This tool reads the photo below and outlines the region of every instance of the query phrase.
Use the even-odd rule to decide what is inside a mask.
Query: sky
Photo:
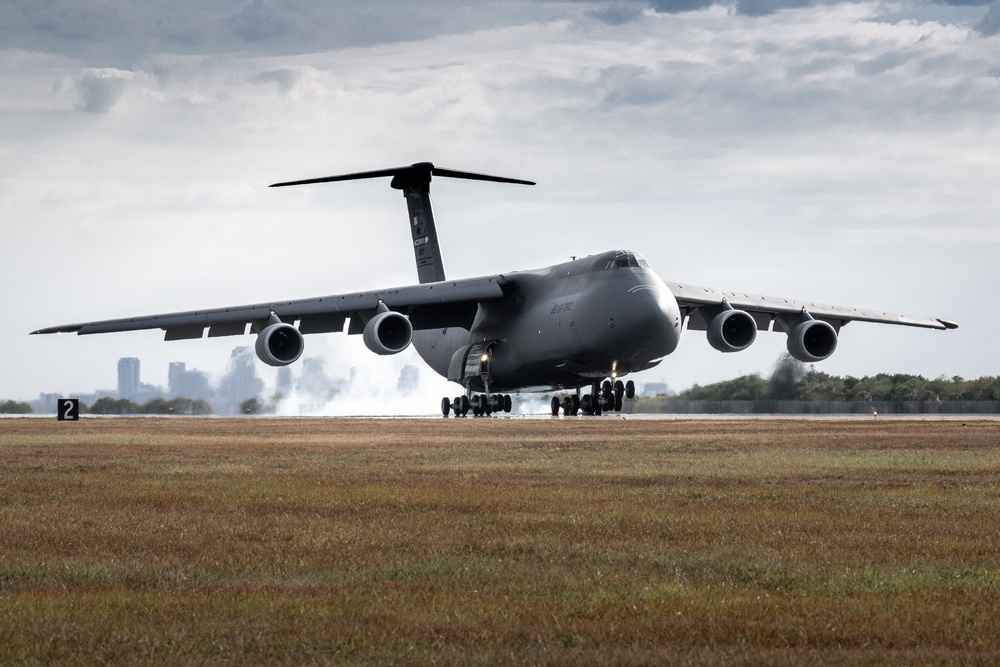
[[[610,249],[637,250],[666,281],[955,320],[962,328],[947,332],[858,323],[843,328],[837,353],[815,368],[836,375],[899,373],[968,378],[1000,374],[995,339],[1000,313],[993,305],[1000,238],[1000,1],[835,2],[812,0],[437,1],[428,3],[279,0],[149,3],[133,0],[0,0],[0,283],[5,305],[0,326],[0,399],[32,400],[42,391],[67,395],[115,387],[117,358],[140,357],[143,383],[166,386],[170,360],[220,376],[235,345],[253,345],[252,336],[163,343],[161,331],[88,336],[28,336],[35,329],[65,323],[315,296],[408,284],[416,279],[402,196],[381,180],[269,190],[269,183],[432,161],[438,166],[533,180],[536,187],[436,179],[431,190],[448,276],[457,278],[535,268]],[[748,352],[721,355],[699,333],[686,331],[677,350],[656,368],[634,376],[637,383],[664,382],[674,390],[771,369],[786,347],[783,334],[761,334]],[[368,353],[358,335],[307,335],[305,356],[322,355],[329,375],[363,374],[358,393],[392,382],[403,364],[420,364],[429,412],[459,388],[435,377],[411,350],[388,359]],[[273,384],[274,371],[260,363],[260,377]],[[393,412],[391,395],[371,410]]]

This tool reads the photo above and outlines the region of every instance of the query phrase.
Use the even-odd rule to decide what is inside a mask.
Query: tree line
[[[784,354],[768,379],[758,374],[746,375],[730,380],[704,386],[695,385],[673,397],[680,400],[737,401],[779,400],[796,401],[892,401],[1000,401],[1000,376],[987,376],[969,380],[960,377],[928,379],[917,375],[883,373],[860,378],[834,376],[811,368]]]
[[[87,414],[114,415],[165,415],[169,414],[188,415],[207,415],[212,414],[211,404],[204,400],[197,400],[181,397],[171,399],[155,398],[142,404],[138,404],[128,399],[117,399],[109,397],[103,397],[96,400],[92,406],[81,405],[81,413]]]

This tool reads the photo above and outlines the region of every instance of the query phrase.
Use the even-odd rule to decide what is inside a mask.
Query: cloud
[[[287,93],[291,91],[300,78],[299,73],[291,68],[282,68],[278,69],[269,70],[259,73],[254,79],[259,82],[264,83],[276,83],[281,93]]]
[[[831,4],[837,0],[737,0],[736,5],[736,9],[738,13],[749,16],[765,16],[773,14],[785,9],[803,8],[826,4]]]
[[[1000,34],[1000,2],[994,2],[989,7],[983,18],[975,25],[975,29],[983,36],[988,37]]]
[[[291,32],[296,23],[297,18],[286,3],[278,4],[269,0],[254,0],[236,15],[231,22],[234,32],[248,42],[259,42],[283,36]]]
[[[633,22],[642,16],[643,12],[643,8],[640,3],[616,2],[602,8],[593,10],[587,13],[590,17],[609,25],[624,25]]]
[[[603,98],[604,108],[608,109],[616,107],[637,105],[637,106],[657,104],[670,98],[670,89],[669,82],[660,77],[656,77],[648,68],[621,65],[606,68],[601,71],[598,86],[606,91]]]
[[[81,98],[79,107],[83,112],[96,114],[108,112],[121,96],[134,76],[130,72],[113,69],[100,69],[86,71],[76,82],[76,86]]]
[[[660,13],[667,13],[671,14],[694,11],[708,8],[714,4],[718,4],[717,0],[653,0],[650,4],[651,8]]]

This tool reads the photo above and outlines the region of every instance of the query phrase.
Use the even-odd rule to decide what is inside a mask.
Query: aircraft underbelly
[[[445,329],[421,330],[414,331],[413,338],[414,347],[423,360],[437,373],[443,377],[447,378],[450,364],[453,357],[458,350],[470,342],[470,333],[463,329],[455,327]]]

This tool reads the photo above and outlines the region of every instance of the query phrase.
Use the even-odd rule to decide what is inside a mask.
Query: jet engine
[[[712,319],[709,325],[707,335],[710,345],[715,349],[721,352],[735,352],[743,350],[750,346],[755,340],[757,330],[757,326],[753,317],[745,311],[729,309],[721,312]]]
[[[302,334],[293,325],[281,322],[275,322],[262,329],[258,335],[255,347],[258,358],[265,363],[271,366],[285,366],[294,362],[300,357],[304,349],[304,342]]]
[[[790,355],[800,361],[807,363],[817,362],[826,359],[836,350],[838,337],[834,327],[825,321],[811,319],[802,322],[793,328],[788,335],[787,348]]]
[[[372,352],[382,355],[395,354],[401,352],[409,346],[412,340],[413,328],[409,319],[401,313],[386,310],[373,316],[366,325],[363,332],[363,339],[365,344]]]

